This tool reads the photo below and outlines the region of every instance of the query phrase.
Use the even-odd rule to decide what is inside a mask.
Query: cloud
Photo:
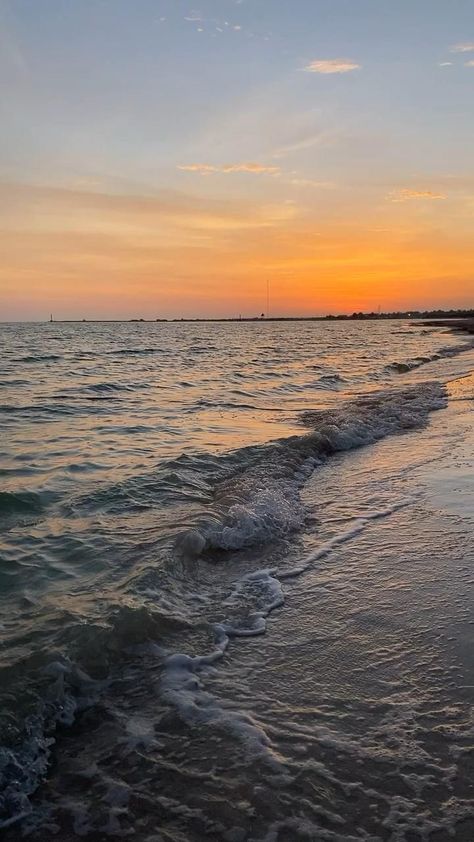
[[[311,179],[305,178],[295,177],[291,178],[289,183],[294,186],[313,188],[330,190],[335,188],[335,184],[332,182],[319,181]]]
[[[218,37],[218,34],[222,35],[227,32],[241,33],[251,38],[256,37],[260,37],[264,40],[269,40],[269,36],[264,34],[254,33],[244,29],[241,24],[232,22],[218,17],[205,17],[200,11],[192,10],[182,18],[189,23],[198,25],[195,30],[200,33],[205,32],[209,35],[214,38]]]
[[[300,139],[281,147],[274,152],[273,157],[278,158],[284,157],[293,153],[306,150],[311,148],[318,144],[321,144],[328,140],[328,132],[319,131],[310,134]]]
[[[263,165],[256,162],[244,162],[235,164],[215,165],[200,163],[195,163],[182,165],[178,165],[177,169],[188,172],[196,172],[205,175],[216,173],[222,173],[226,174],[233,173],[242,173],[276,175],[280,175],[280,168],[276,166]]]
[[[464,42],[466,43],[461,43],[451,46],[450,52],[455,53],[459,53],[474,52],[474,42]]]
[[[445,195],[429,190],[419,190],[404,188],[403,189],[392,191],[388,197],[391,202],[401,202],[413,200],[441,200],[446,198]]]
[[[467,67],[474,67],[474,60],[470,60],[465,63],[466,68]]]
[[[37,238],[44,242],[64,236],[80,238],[93,236],[102,242],[110,253],[118,242],[132,249],[153,249],[166,243],[185,246],[221,244],[228,238],[281,226],[298,215],[298,208],[293,204],[278,202],[260,204],[253,201],[203,199],[173,191],[160,191],[155,195],[112,194],[99,191],[0,183],[0,241],[6,242],[12,236]]]
[[[332,59],[328,60],[312,60],[304,69],[309,72],[324,74],[340,74],[360,69],[361,65],[351,60],[345,59]]]
[[[453,66],[453,62],[447,61],[443,62],[440,62],[439,65],[441,67]]]

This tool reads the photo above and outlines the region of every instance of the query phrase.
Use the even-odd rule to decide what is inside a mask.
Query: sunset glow
[[[198,11],[180,0],[105,0],[75,4],[54,0],[47,4],[3,3],[0,8],[2,103],[2,133],[0,163],[0,313],[2,320],[60,318],[252,316],[265,310],[266,282],[271,283],[271,315],[298,315],[378,309],[472,307],[474,180],[472,167],[474,19],[471,1],[458,3],[454,10],[441,2],[389,3],[302,0],[298,3],[204,0]]]

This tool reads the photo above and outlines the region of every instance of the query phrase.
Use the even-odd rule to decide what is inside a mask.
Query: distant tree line
[[[218,318],[191,318],[169,319],[173,322],[228,322],[241,321],[245,322],[260,321],[282,322],[289,321],[333,321],[368,320],[411,319],[425,319],[474,318],[474,309],[449,310],[401,311],[387,312],[354,312],[350,314],[341,314],[320,316],[277,316],[265,317],[265,314],[257,316]],[[156,319],[156,321],[168,321],[165,319]]]
[[[454,310],[401,311],[379,313],[373,312],[368,313],[360,312],[355,312],[349,315],[327,315],[323,319],[332,320],[365,320],[376,319],[423,318],[474,318],[474,309]]]

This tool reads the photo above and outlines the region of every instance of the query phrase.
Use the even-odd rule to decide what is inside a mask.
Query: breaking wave
[[[473,349],[472,343],[466,343],[459,346],[449,346],[439,349],[436,353],[426,356],[419,356],[407,361],[394,361],[385,366],[385,371],[389,373],[406,373],[429,363],[445,358],[451,358]]]
[[[0,750],[0,829],[5,829],[27,817],[33,811],[30,799],[46,775],[59,729],[72,726],[80,713],[97,703],[109,682],[115,666],[125,659],[131,647],[166,638],[191,626],[183,611],[180,615],[137,605],[114,606],[101,621],[93,620],[77,622],[47,647],[37,646],[37,651],[27,659],[9,667],[0,667],[0,728],[2,735]]]
[[[390,435],[422,427],[426,423],[429,413],[446,405],[446,391],[440,383],[424,383],[408,389],[373,393],[344,404],[334,409],[303,412],[301,421],[311,432],[270,443],[259,448],[249,448],[241,452],[240,470],[215,486],[213,503],[208,513],[194,528],[179,536],[177,546],[182,552],[191,556],[200,555],[207,550],[235,550],[281,537],[301,527],[306,519],[300,496],[300,488],[320,462],[331,454],[364,446]]]

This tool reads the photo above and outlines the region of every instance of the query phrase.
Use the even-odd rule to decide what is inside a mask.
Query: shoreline
[[[467,319],[454,319],[454,324],[447,325],[447,320],[431,320],[422,323],[426,326],[433,327],[444,327],[448,326],[452,332],[460,332],[467,333],[471,335],[474,334],[474,318],[469,318]]]

